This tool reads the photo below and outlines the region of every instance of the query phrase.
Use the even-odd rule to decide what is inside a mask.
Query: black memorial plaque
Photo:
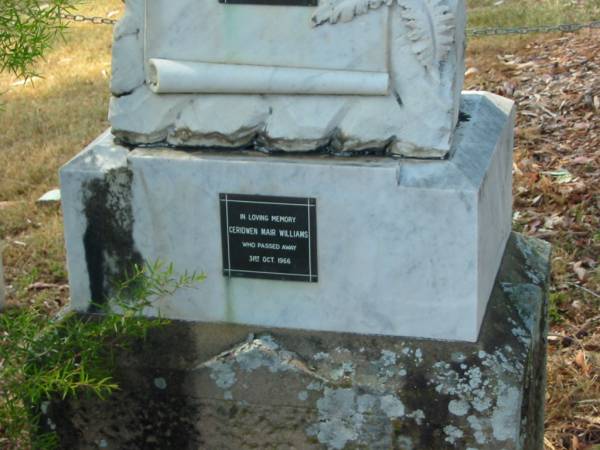
[[[318,6],[318,0],[219,0],[220,3],[227,4],[243,4],[266,5],[289,6]]]
[[[242,277],[313,282],[318,282],[316,216],[316,198],[281,197],[231,194],[220,194],[220,202],[224,275],[230,277]]]

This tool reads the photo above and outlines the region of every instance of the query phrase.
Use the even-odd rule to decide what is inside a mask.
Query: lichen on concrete
[[[153,423],[151,436],[167,448],[259,448],[447,450],[466,449],[541,450],[543,421],[544,340],[548,262],[546,247],[530,245],[530,239],[510,239],[478,343],[444,342],[392,337],[269,329],[231,325],[176,322],[165,329],[152,331],[147,341],[132,353],[123,356],[122,388],[99,409],[91,399],[53,403],[47,413],[72,449],[92,447],[105,438],[112,448],[148,448],[143,433],[137,431]],[[127,417],[129,441],[119,440],[119,433],[109,432],[112,426],[122,426],[121,417]],[[156,379],[164,379],[164,389],[156,389]],[[536,270],[538,282],[533,281],[528,271]],[[148,418],[149,404],[156,417]]]

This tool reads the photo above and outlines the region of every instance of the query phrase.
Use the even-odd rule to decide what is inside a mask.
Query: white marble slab
[[[444,157],[451,148],[464,72],[465,8],[463,0],[321,0],[318,7],[247,5],[222,4],[217,1],[177,0],[127,0],[126,16],[115,29],[110,117],[114,136],[127,143],[168,143],[180,146],[257,147],[270,150],[309,151],[326,147],[333,152],[380,149],[392,154],[421,157]],[[212,70],[214,65],[263,67],[263,73],[280,75],[286,73],[284,89],[267,76],[251,86],[240,85],[236,80],[244,80],[237,71],[224,73],[220,82],[197,85],[198,75],[193,75],[194,89],[175,86],[161,93],[149,88],[154,80],[150,59],[172,61],[172,65],[201,64]],[[289,72],[293,69],[315,70],[319,73],[341,71],[388,76],[389,86],[382,97],[379,87],[374,95],[360,83],[352,83],[340,91],[331,88],[315,90],[314,84],[304,81],[290,86]],[[190,72],[183,69],[169,75],[172,80],[189,80]]]
[[[348,69],[368,71],[387,71],[387,56],[388,8],[381,8],[340,26],[312,26],[311,17],[315,11],[315,7],[225,4],[209,0],[200,1],[188,0],[155,0],[146,3],[145,58],[160,58],[202,62],[330,69]]]
[[[61,171],[72,303],[77,310],[87,309],[91,292],[84,238],[91,223],[82,214],[90,197],[85,193],[91,179],[115,180],[115,168],[131,174],[131,232],[136,253],[150,261],[158,258],[174,263],[179,270],[205,271],[209,278],[196,290],[181,291],[158,306],[165,317],[189,320],[238,323],[278,327],[475,341],[511,227],[511,188],[513,103],[491,94],[465,93],[462,110],[469,119],[458,127],[450,159],[446,161],[397,160],[390,158],[273,157],[260,154],[226,154],[137,148],[130,152],[114,143],[111,134],[104,135]],[[319,282],[311,283],[223,277],[219,201],[219,193],[228,193],[317,198],[317,218]]]

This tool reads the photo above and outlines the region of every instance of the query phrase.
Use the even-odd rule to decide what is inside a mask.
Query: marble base
[[[147,312],[175,319],[244,324],[299,329],[476,341],[511,226],[511,178],[514,116],[512,101],[486,93],[465,93],[461,109],[464,118],[456,132],[451,158],[441,161],[401,160],[383,157],[334,158],[327,156],[277,157],[253,153],[185,152],[161,148],[129,150],[114,143],[112,135],[107,132],[62,169],[61,176],[72,306],[79,311],[88,311],[90,298],[99,303],[109,297],[111,281],[125,273],[130,264],[159,259],[173,263],[179,271],[204,271],[209,278],[196,290],[185,290],[157,304],[157,310]],[[219,204],[219,193],[228,193],[317,198],[317,214],[319,282],[311,283],[223,277]]]
[[[478,343],[466,343],[318,332],[308,332],[233,325],[174,322],[165,328],[151,332],[149,338],[118,358],[116,378],[121,388],[106,401],[83,395],[47,405],[43,423],[58,432],[63,449],[258,449],[489,450],[542,450],[543,444],[547,302],[549,279],[549,244],[515,234],[509,240]]]

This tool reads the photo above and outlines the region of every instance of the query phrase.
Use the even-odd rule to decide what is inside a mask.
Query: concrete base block
[[[473,343],[321,332],[308,332],[236,325],[177,322],[152,334],[147,341],[119,359],[118,378],[122,388],[106,401],[85,398],[54,403],[48,409],[48,422],[56,426],[65,449],[267,449],[373,449],[430,450],[463,449],[477,450],[506,449],[534,450],[542,448],[545,369],[547,287],[549,280],[549,245],[515,234],[510,237],[478,341]]]

